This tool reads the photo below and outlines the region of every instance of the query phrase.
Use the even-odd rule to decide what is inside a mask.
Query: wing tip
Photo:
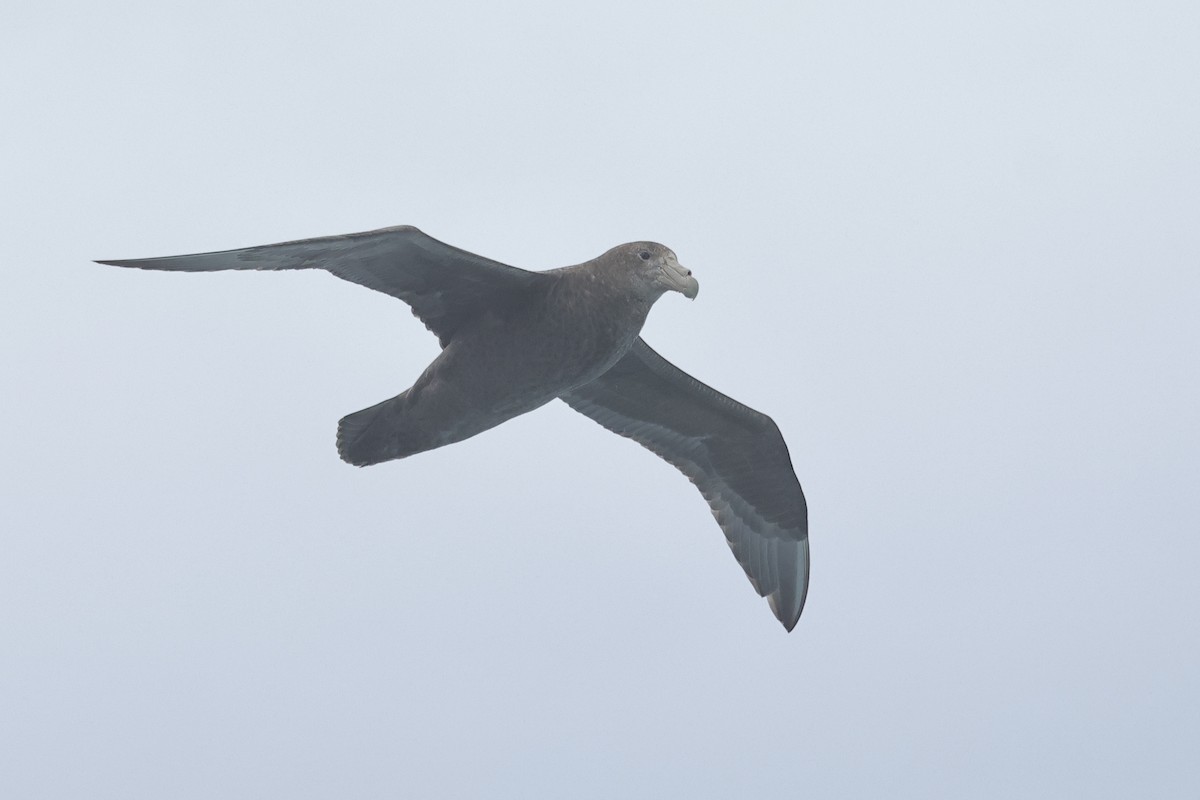
[[[178,267],[167,267],[163,263],[178,257],[168,257],[166,258],[126,259],[112,260],[114,259],[101,259],[93,260],[93,263],[108,266],[113,266],[125,268],[135,268],[147,270],[178,270]],[[158,265],[153,262],[160,262]]]
[[[788,559],[781,559],[780,567],[781,579],[778,586],[768,597],[769,606],[776,617],[789,633],[795,628],[805,606],[809,582],[810,568],[809,546],[807,535],[796,543],[792,557]],[[784,553],[777,553],[777,557],[782,557]]]
[[[768,603],[773,613],[788,633],[792,632],[796,626],[802,613],[804,604],[802,599],[798,607],[793,610],[789,609],[785,611],[783,604],[777,601],[779,594],[777,591],[768,597]]]

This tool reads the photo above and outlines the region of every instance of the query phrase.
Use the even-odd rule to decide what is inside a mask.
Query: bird
[[[613,432],[637,442],[677,468],[698,488],[750,582],[788,632],[796,626],[806,601],[810,569],[806,500],[780,430],[771,418],[707,386],[660,356],[639,336],[652,305],[669,291],[695,300],[699,282],[668,247],[649,241],[622,244],[587,262],[545,271],[522,270],[448,245],[409,225],[222,251],[165,257],[96,261],[103,265],[178,272],[322,269],[339,278],[401,299],[438,339],[442,350],[408,389],[390,399],[348,415],[339,421],[336,442],[341,459],[356,466],[379,464],[461,441],[558,399]]]

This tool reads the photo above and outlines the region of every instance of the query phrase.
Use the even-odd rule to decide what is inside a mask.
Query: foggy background
[[[782,797],[1195,797],[1200,788],[1200,454],[1200,53],[1195,2],[644,3],[41,3],[8,7],[0,33],[0,207],[5,253],[0,305],[4,447],[0,475],[0,790],[9,798]],[[788,636],[748,584],[698,492],[668,464],[557,403],[455,446],[360,471],[340,462],[333,443],[338,418],[403,391],[438,351],[435,340],[400,302],[320,273],[161,274],[97,266],[90,259],[148,257],[245,246],[409,223],[446,242],[519,267],[542,269],[586,261],[621,241],[652,238],[673,248],[703,286],[695,304],[670,294],[653,309],[644,338],[681,368],[777,420],[809,500],[813,565],[808,607]]]

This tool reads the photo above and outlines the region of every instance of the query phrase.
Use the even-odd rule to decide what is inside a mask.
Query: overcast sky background
[[[1195,2],[742,2],[734,11],[692,3],[212,3],[16,4],[0,27],[0,192],[5,260],[0,305],[5,450],[0,462],[0,794],[20,798],[639,797],[1195,797],[1200,788],[1200,269],[1200,7]],[[456,446],[361,471],[340,462],[333,443],[338,418],[403,391],[437,351],[436,341],[400,302],[319,273],[171,275],[101,267],[89,261],[223,249],[405,223],[494,259],[536,270],[584,261],[623,241],[650,238],[671,246],[702,283],[696,303],[665,296],[643,332],[674,363],[777,420],[809,499],[813,566],[808,608],[788,636],[747,583],[697,491],[667,464],[557,403]]]

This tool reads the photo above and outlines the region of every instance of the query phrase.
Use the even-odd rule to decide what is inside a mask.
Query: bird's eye
[[[650,258],[650,254],[648,250],[643,250],[639,252],[639,257],[644,261],[648,261]]]

